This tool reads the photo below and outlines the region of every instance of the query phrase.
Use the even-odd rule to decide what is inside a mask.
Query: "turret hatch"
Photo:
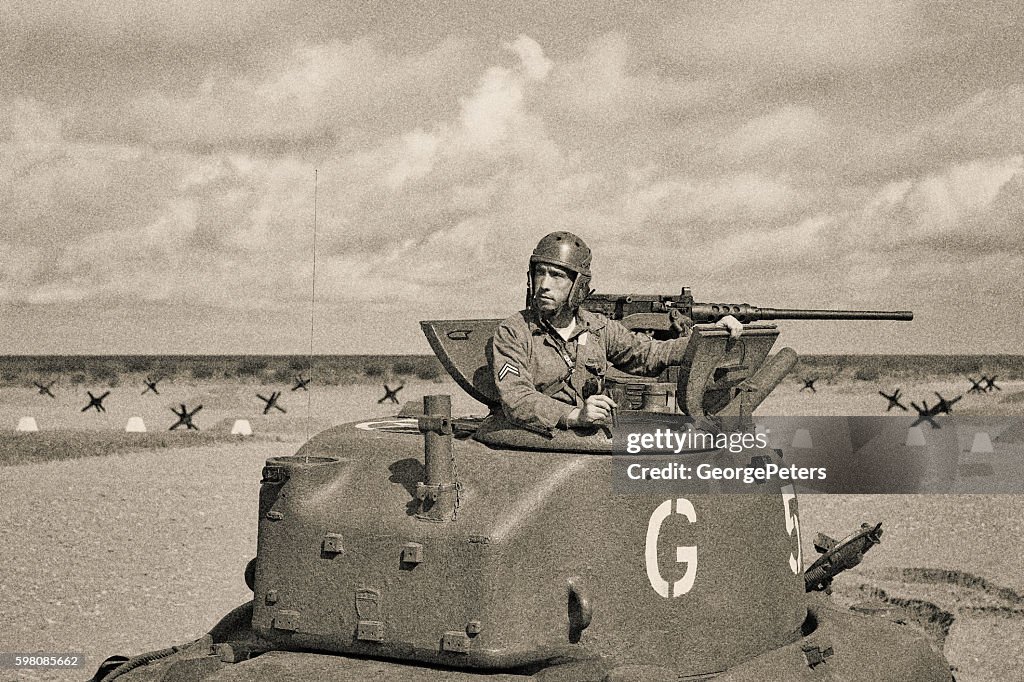
[[[472,397],[490,407],[498,407],[500,402],[487,359],[493,334],[501,321],[497,319],[472,319],[468,320],[443,320],[421,321],[420,325],[435,355],[454,380]]]

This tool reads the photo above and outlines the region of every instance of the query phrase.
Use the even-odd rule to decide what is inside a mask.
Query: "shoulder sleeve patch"
[[[498,372],[498,377],[499,381],[504,379],[507,375],[512,374],[517,377],[521,376],[518,367],[510,362],[505,362]]]

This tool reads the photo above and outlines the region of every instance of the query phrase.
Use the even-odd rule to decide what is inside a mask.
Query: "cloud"
[[[632,46],[628,37],[620,32],[610,32],[589,40],[584,53],[560,66],[552,77],[551,104],[552,111],[570,120],[576,126],[581,120],[587,124],[586,132],[595,132],[593,126],[616,126],[628,123],[664,123],[664,116],[692,112],[730,94],[737,85],[732,81],[678,77],[667,74],[655,64],[649,64],[643,53]]]
[[[940,172],[921,177],[915,180],[889,184],[881,188],[858,218],[868,239],[864,246],[873,250],[889,248],[895,245],[913,243],[960,254],[981,249],[1001,250],[1014,243],[1019,243],[1019,224],[1014,222],[1020,217],[1024,186],[1024,157],[1018,156],[980,160],[948,167]]]
[[[950,110],[940,112],[911,130],[904,152],[917,156],[925,155],[948,159],[974,158],[1004,154],[1009,151],[1024,152],[1024,85],[1013,84],[998,88],[985,88]]]
[[[726,157],[733,157],[741,160],[749,157],[768,153],[780,157],[791,155],[794,150],[803,150],[819,146],[830,132],[830,124],[810,106],[802,105],[786,105],[764,116],[758,117],[745,123],[735,131],[718,141],[716,152]]]
[[[544,81],[552,67],[551,62],[544,57],[541,47],[527,36],[519,36],[514,42],[504,47],[519,56],[520,62],[517,68],[491,67],[485,73],[471,96],[462,100],[457,142],[475,150],[490,151],[508,138],[515,128],[523,130],[540,124],[526,115],[523,105],[525,90],[531,82]],[[525,130],[527,135],[543,133]]]
[[[156,0],[139,0],[127,7],[104,0],[58,0],[43,4],[22,0],[10,0],[0,12],[0,18],[8,29],[17,34],[29,34],[36,31],[55,31],[58,27],[92,37],[96,40],[107,40],[121,38],[140,32],[155,35],[176,31],[187,35],[202,32],[222,32],[247,21],[255,14],[255,9],[242,6],[228,13],[219,3],[203,0],[178,0],[169,3]]]
[[[926,24],[914,4],[891,1],[876,2],[868,5],[852,0],[824,3],[811,0],[790,0],[781,2],[738,1],[711,5],[691,4],[677,10],[676,16],[664,22],[664,51],[674,58],[701,68],[726,68],[739,71],[755,68],[761,73],[782,74],[791,77],[823,70],[849,70],[883,65],[934,49],[937,41],[924,29]]]
[[[69,135],[86,142],[115,141],[206,153],[222,151],[274,155],[313,152],[324,157],[337,147],[353,149],[377,142],[381,135],[398,135],[422,121],[424,116],[447,115],[458,105],[450,86],[459,84],[467,67],[462,64],[465,47],[454,39],[444,40],[423,53],[400,55],[386,51],[377,38],[365,37],[349,41],[335,40],[320,44],[298,44],[282,55],[264,55],[243,72],[220,66],[208,69],[197,79],[164,88],[140,89],[125,101],[80,104],[68,124]]]
[[[53,60],[12,61],[15,81],[38,83],[0,101],[0,246],[0,299],[16,303],[129,306],[194,300],[213,309],[284,310],[308,301],[312,277],[315,179],[318,297],[327,306],[418,310],[429,305],[499,313],[521,301],[526,257],[541,235],[556,228],[577,231],[594,247],[596,281],[602,291],[699,287],[704,298],[744,296],[769,304],[794,305],[821,297],[886,297],[903,287],[930,301],[963,271],[985,278],[982,262],[1011,268],[1022,248],[1016,231],[1024,219],[1024,94],[1018,78],[997,58],[990,72],[974,57],[963,74],[949,60],[953,51],[983,52],[995,18],[952,16],[952,34],[934,27],[944,12],[914,5],[799,2],[719,4],[714,13],[692,4],[614,25],[600,21],[570,35],[557,23],[522,35],[448,30],[426,15],[417,40],[410,16],[396,30],[300,30],[308,18],[263,34],[264,18],[246,19],[255,34],[218,52],[213,37],[236,36],[202,11],[176,35],[170,23],[180,7],[148,20],[141,14],[118,18],[101,8],[91,30],[71,27],[74,14],[28,11],[18,25],[21,50],[32,31],[70,31],[61,49],[82,59],[81,70],[61,76]],[[133,31],[154,36],[152,59],[135,69],[130,44],[113,75],[95,68]],[[181,67],[160,60],[177,53]],[[986,282],[1006,284],[995,271]]]
[[[58,114],[45,104],[33,98],[19,97],[9,101],[0,102],[0,140],[7,149],[9,145],[26,152],[46,152],[52,150],[53,146],[62,141],[62,122]]]
[[[192,135],[212,140],[229,136],[233,127],[243,127],[244,111],[255,110],[246,134],[300,135],[312,125],[300,114],[339,97],[339,87],[361,88],[338,76],[348,69],[364,75],[380,70],[382,54],[369,44],[296,50],[284,68],[274,69],[262,78],[233,79],[222,83],[214,73],[194,98],[176,103],[151,94],[135,103],[158,146],[149,149],[57,141],[77,165],[93,159],[64,178],[55,192],[106,206],[124,188],[118,182],[144,174],[151,164],[159,163],[164,175],[158,186],[140,185],[118,201],[137,207],[132,217],[101,212],[77,230],[52,225],[62,239],[49,252],[56,265],[49,281],[22,295],[32,303],[56,303],[97,298],[157,301],[188,300],[236,308],[263,302],[274,306],[304,295],[311,276],[313,170],[320,165],[319,237],[327,300],[409,299],[452,282],[450,258],[474,238],[500,244],[503,218],[534,198],[538,189],[561,171],[562,160],[540,121],[528,112],[524,97],[532,84],[541,82],[552,67],[538,44],[523,35],[506,46],[517,63],[487,68],[450,116],[398,135],[378,135],[374,146],[353,150],[339,149],[321,164],[289,155],[255,155],[231,148],[201,152],[165,144]],[[56,222],[66,201],[58,198],[41,207],[21,206],[24,224],[48,214]],[[454,279],[467,280],[474,273],[490,275],[485,263],[471,263]],[[512,177],[499,160],[518,156],[523,169]],[[288,103],[301,115],[290,119],[278,115]],[[22,182],[12,193],[24,199],[32,188]],[[484,217],[494,203],[508,207]],[[414,56],[404,64],[420,63]]]
[[[515,53],[520,59],[524,74],[530,81],[541,81],[545,80],[553,67],[553,62],[544,56],[543,48],[533,39],[525,35],[519,35],[513,43],[508,43],[504,46]]]

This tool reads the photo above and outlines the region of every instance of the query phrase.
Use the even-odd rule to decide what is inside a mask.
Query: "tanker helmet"
[[[544,236],[537,245],[530,258],[530,267],[528,273],[528,286],[527,307],[532,306],[533,296],[533,265],[540,262],[552,264],[567,269],[575,275],[573,285],[568,298],[568,305],[575,310],[584,299],[592,293],[590,286],[591,278],[591,251],[582,239],[570,232],[558,231]]]

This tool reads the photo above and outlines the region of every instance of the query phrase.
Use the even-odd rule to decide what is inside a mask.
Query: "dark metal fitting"
[[[275,485],[282,484],[288,480],[288,473],[286,469],[282,467],[270,466],[265,466],[262,471],[261,484],[270,484]]]
[[[467,623],[466,629],[466,633],[470,636],[475,636],[479,634],[482,630],[482,625],[481,621],[477,620],[472,620]]]
[[[339,554],[344,553],[343,536],[337,533],[326,533],[322,541],[322,552],[328,554]]]
[[[821,645],[813,644],[808,644],[801,648],[807,665],[812,669],[818,665],[825,662],[827,657],[833,656],[834,652],[832,646],[827,646],[823,648]]]
[[[424,500],[428,499],[432,501],[436,501],[439,495],[443,493],[455,491],[457,488],[457,484],[440,484],[434,485],[418,482],[416,489],[416,498],[420,500]]]
[[[441,435],[451,435],[453,431],[451,418],[447,417],[431,416],[421,416],[417,418],[417,425],[420,432],[427,433],[435,433]]]
[[[246,566],[243,574],[245,583],[250,590],[251,591],[255,591],[256,558],[255,557],[249,561]]]
[[[441,645],[441,650],[445,652],[454,653],[465,654],[469,653],[471,641],[469,636],[466,632],[458,631],[448,631],[443,634]]]
[[[212,649],[213,653],[223,662],[233,664],[245,661],[265,651],[265,647],[259,647],[247,642],[228,642],[213,645]]]
[[[357,638],[359,641],[380,642],[384,642],[384,623],[380,621],[364,620],[360,620],[357,625]]]
[[[274,617],[272,621],[272,628],[283,631],[298,631],[299,627],[300,615],[299,611],[289,610],[280,610]]]
[[[423,544],[412,542],[404,543],[401,553],[401,562],[407,564],[421,564],[424,560]]]

